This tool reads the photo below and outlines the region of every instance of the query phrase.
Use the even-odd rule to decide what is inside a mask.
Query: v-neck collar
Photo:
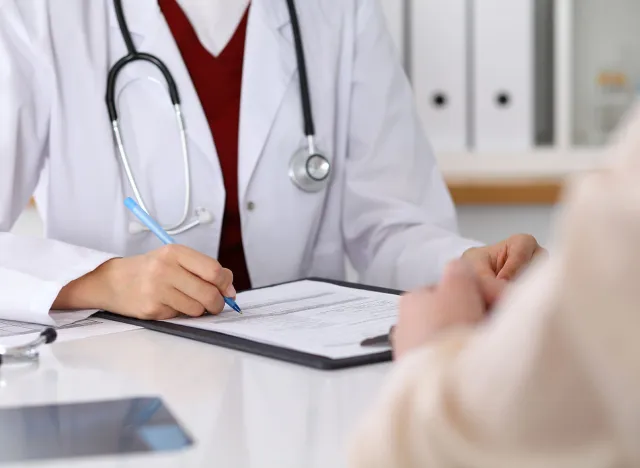
[[[164,1],[176,1],[182,9],[193,27],[201,43],[213,56],[218,57],[224,50],[233,37],[249,6],[251,0],[160,0]]]

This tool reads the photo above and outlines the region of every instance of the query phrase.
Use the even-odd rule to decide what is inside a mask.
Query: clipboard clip
[[[391,337],[394,331],[395,327],[396,326],[392,326],[388,334],[381,335],[369,338],[362,341],[360,345],[363,347],[392,347]]]

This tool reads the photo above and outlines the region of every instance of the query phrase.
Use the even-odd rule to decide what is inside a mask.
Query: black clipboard
[[[222,333],[158,321],[146,321],[122,316],[103,311],[96,313],[96,317],[138,326],[151,330],[239,351],[322,370],[336,370],[380,363],[391,361],[392,355],[390,350],[359,356],[337,359],[330,358],[263,343]],[[317,278],[307,278],[308,281],[315,281],[328,283],[350,288],[399,295],[401,291],[358,284]],[[303,280],[297,280],[288,283],[298,282]],[[277,284],[268,287],[281,285]]]

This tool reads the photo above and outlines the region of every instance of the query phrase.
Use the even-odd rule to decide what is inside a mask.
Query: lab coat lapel
[[[245,50],[239,132],[239,197],[243,202],[248,185],[262,153],[279,109],[297,67],[291,33],[290,20],[285,0],[253,0],[250,9],[245,46]]]
[[[210,128],[191,78],[170,30],[158,5],[158,0],[123,0],[123,6],[128,24],[138,51],[148,53],[157,56],[168,68],[176,81],[181,101],[181,105],[188,139],[196,145],[202,153],[208,157],[220,172],[220,166],[216,156],[216,152]],[[110,25],[118,31],[118,24],[113,5],[110,6]],[[131,67],[124,67],[121,79],[134,78],[131,74]]]

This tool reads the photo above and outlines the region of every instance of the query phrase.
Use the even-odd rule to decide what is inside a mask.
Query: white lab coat
[[[365,282],[403,289],[437,280],[443,265],[475,243],[458,237],[454,209],[414,109],[412,92],[388,33],[378,0],[307,0],[297,2],[306,55],[318,142],[333,164],[333,178],[328,189],[312,194],[298,190],[287,176],[290,156],[305,144],[297,70],[289,15],[284,0],[254,0],[249,13],[239,132],[239,193],[245,254],[254,287],[309,276],[344,278],[346,253]],[[122,202],[132,192],[117,157],[104,99],[108,70],[126,52],[110,0],[0,0],[0,231],[9,231],[35,190],[37,204],[46,224],[46,239],[36,240],[0,232],[0,318],[19,318],[35,312],[46,314],[61,287],[95,268],[111,257],[147,252],[161,245],[151,233],[129,234],[128,225],[132,219]],[[184,199],[183,166],[174,115],[160,73],[149,65],[137,63],[125,68],[117,84],[118,103],[125,143],[139,185],[151,212],[164,224],[179,219]],[[213,222],[177,236],[177,241],[216,257],[226,196],[215,146],[192,82],[156,0],[124,0],[124,10],[138,49],[159,56],[173,73],[181,94],[191,160],[193,207],[206,207],[214,216]]]

